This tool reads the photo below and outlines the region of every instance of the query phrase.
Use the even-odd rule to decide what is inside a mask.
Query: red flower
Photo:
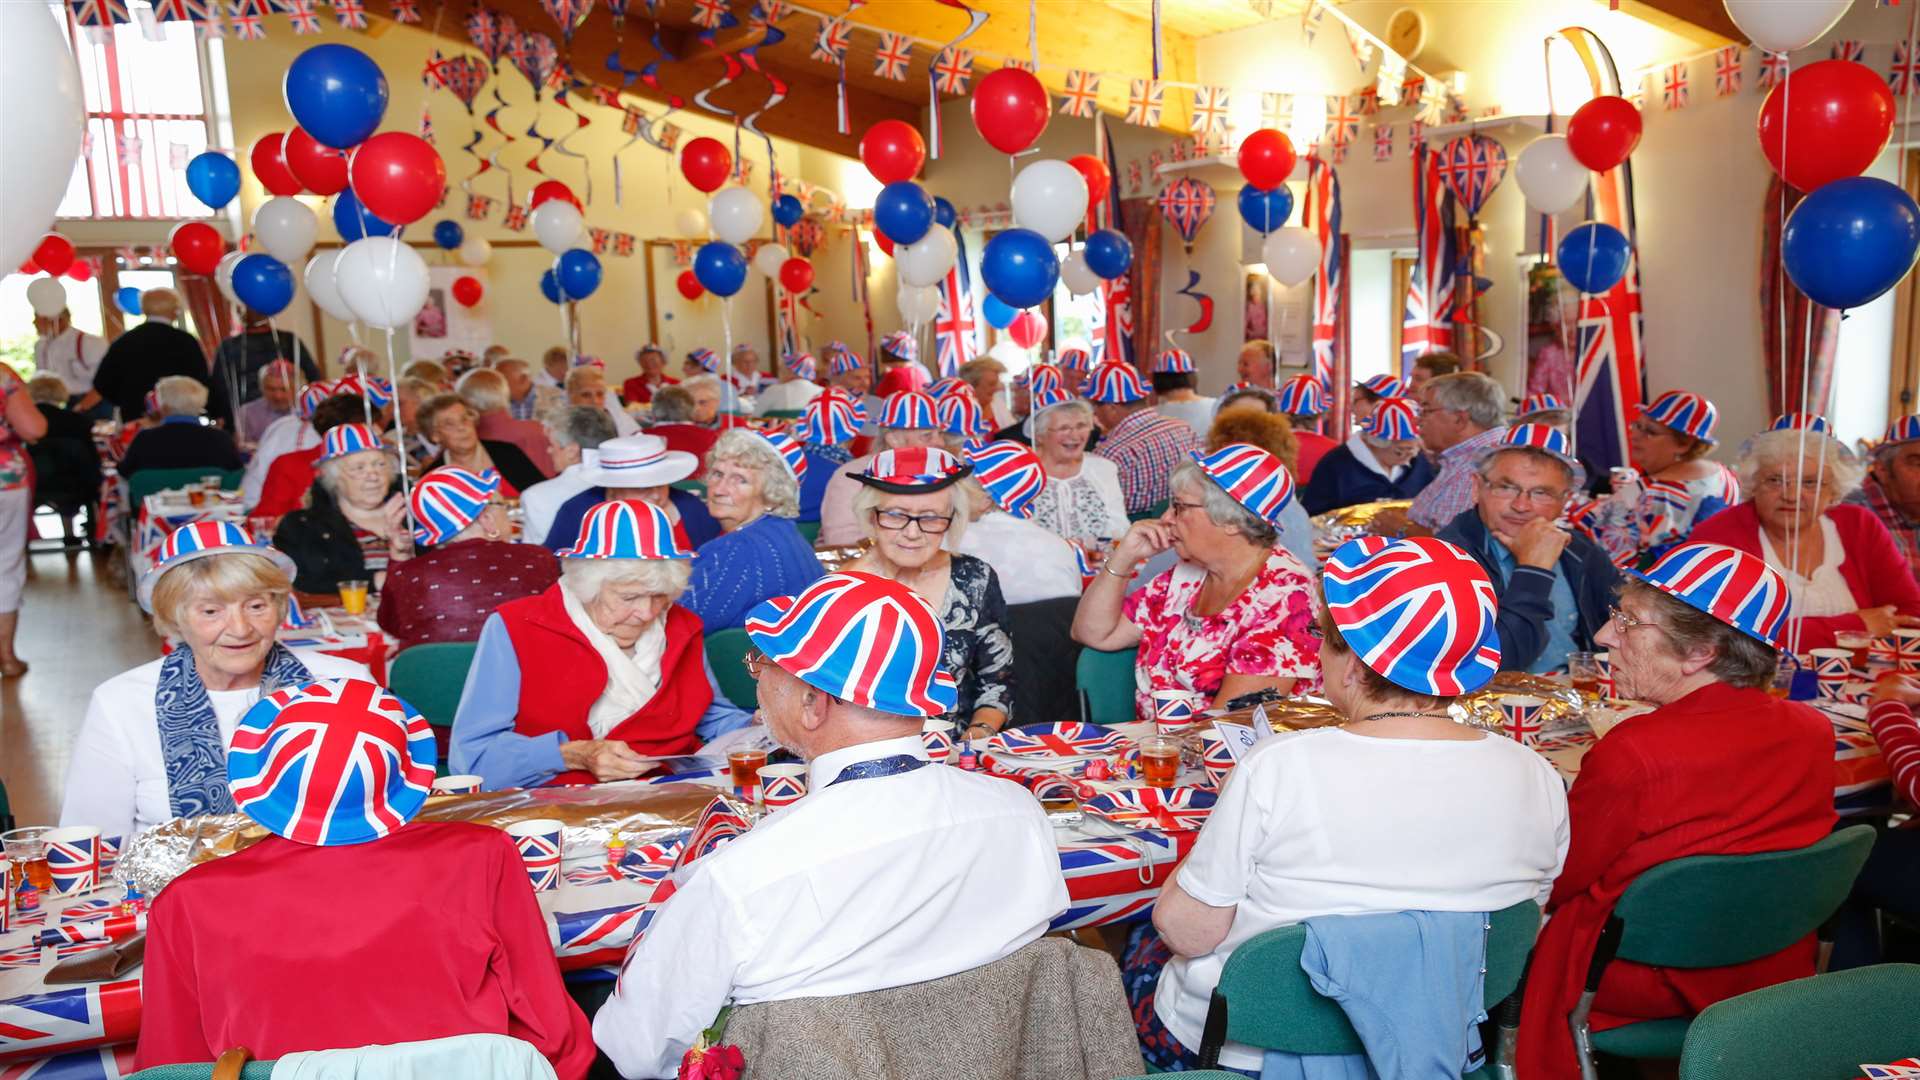
[[[710,1047],[697,1046],[690,1048],[684,1056],[678,1072],[678,1080],[738,1080],[744,1069],[744,1057],[738,1046],[728,1045]]]

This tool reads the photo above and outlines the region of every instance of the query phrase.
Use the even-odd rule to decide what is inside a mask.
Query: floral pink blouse
[[[1128,597],[1123,612],[1142,632],[1136,669],[1136,708],[1141,719],[1152,718],[1152,690],[1188,686],[1212,698],[1228,674],[1297,678],[1296,692],[1317,692],[1320,686],[1319,641],[1313,632],[1316,599],[1311,580],[1301,563],[1283,548],[1275,547],[1251,585],[1220,614],[1208,618],[1190,613],[1204,581],[1204,571],[1189,562],[1177,565]]]
[[[30,487],[30,464],[25,444],[15,436],[7,422],[4,413],[0,411],[0,492]],[[4,407],[5,400],[24,386],[23,382],[10,367],[0,364],[0,408]]]

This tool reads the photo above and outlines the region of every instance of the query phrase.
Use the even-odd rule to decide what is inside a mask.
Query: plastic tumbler
[[[1139,743],[1139,759],[1144,780],[1148,787],[1164,789],[1174,787],[1181,762],[1182,743],[1180,739],[1163,735],[1145,737]]]
[[[366,611],[369,588],[369,582],[362,580],[343,580],[338,583],[338,590],[342,607],[348,615],[360,615]]]

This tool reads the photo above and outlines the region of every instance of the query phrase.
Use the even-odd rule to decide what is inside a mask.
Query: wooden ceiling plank
[[[1623,0],[1622,10],[1648,23],[1707,47],[1717,47],[1747,40],[1727,13],[1722,0]]]

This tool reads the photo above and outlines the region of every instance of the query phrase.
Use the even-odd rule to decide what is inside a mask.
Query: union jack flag
[[[1663,73],[1662,86],[1663,105],[1668,112],[1686,107],[1690,100],[1688,75],[1685,63],[1675,63],[1667,67]]]
[[[710,30],[719,27],[728,14],[725,0],[694,0],[693,20],[697,25]]]
[[[874,54],[874,76],[896,81],[906,81],[911,58],[911,45],[906,35],[882,32]]]
[[[1204,823],[1218,798],[1215,792],[1198,787],[1186,786],[1167,789],[1149,788],[1127,788],[1101,793],[1084,802],[1085,810],[1119,824],[1148,826],[1163,832],[1197,831]]]
[[[154,0],[153,9],[156,22],[177,21],[189,21],[192,17],[191,6],[187,0]]]
[[[130,21],[126,0],[68,0],[68,5],[75,21],[78,25],[92,29],[103,29],[109,25],[126,23]]]
[[[1786,79],[1789,69],[1789,59],[1785,53],[1773,53],[1762,51],[1757,82],[1758,89],[1766,92]]]
[[[1032,73],[1035,72],[1035,66],[1030,60],[1026,60],[1010,57],[1004,58],[1004,66]]]
[[[1393,146],[1393,126],[1385,124],[1376,124],[1374,142],[1374,161],[1386,161],[1391,159]]]
[[[1344,272],[1341,194],[1337,174],[1329,164],[1309,157],[1308,204],[1305,217],[1319,242],[1321,253],[1319,269],[1315,279],[1312,342],[1315,375],[1327,393],[1333,394],[1337,385],[1334,375],[1340,316],[1340,297]],[[1391,154],[1391,134],[1389,129],[1388,150]]]
[[[649,902],[636,905],[623,905],[581,912],[555,912],[553,916],[557,938],[556,957],[572,958],[607,952],[610,959],[641,936],[656,910]]]
[[[37,966],[40,960],[40,945],[30,944],[0,951],[0,971],[19,968]]]
[[[337,21],[342,28],[364,30],[368,26],[363,0],[331,0]]]
[[[1090,118],[1095,114],[1100,83],[1100,75],[1096,72],[1074,69],[1067,72],[1061,110],[1062,114],[1083,118]]]
[[[680,839],[671,839],[662,843],[653,843],[630,848],[617,866],[605,863],[579,867],[566,871],[564,877],[569,884],[585,886],[605,884],[623,880],[659,881],[670,873],[677,859],[681,846]]]
[[[1399,103],[1403,105],[1420,103],[1425,96],[1426,82],[1424,77],[1408,73],[1403,79],[1400,85],[1400,92]]]
[[[1418,357],[1453,347],[1454,285],[1454,232],[1449,226],[1452,216],[1452,198],[1441,178],[1441,154],[1422,146],[1413,151],[1414,191],[1418,253],[1409,281],[1402,332],[1402,377],[1410,374]]]
[[[832,64],[842,63],[849,45],[850,33],[846,17],[821,20],[820,28],[811,50],[810,57],[814,61]]]
[[[1337,95],[1334,99],[1333,111],[1329,114],[1326,128],[1327,140],[1335,146],[1344,147],[1357,138],[1360,123],[1359,118],[1349,107],[1349,98],[1345,95]]]
[[[1424,145],[1426,124],[1418,119],[1411,119],[1408,123],[1408,143],[1409,153],[1412,153]]]
[[[1442,146],[1440,175],[1452,193],[1463,205],[1469,218],[1474,218],[1506,174],[1508,160],[1504,145],[1487,136],[1470,135],[1457,137]]]
[[[1285,129],[1291,127],[1294,111],[1294,96],[1289,93],[1262,93],[1262,120],[1263,126]]]
[[[937,363],[943,377],[956,374],[961,366],[973,358],[977,351],[976,327],[964,238],[956,230],[955,237],[958,253],[955,263],[939,286],[938,307],[934,322]]]
[[[296,35],[306,35],[321,33],[321,24],[314,7],[315,0],[284,0],[291,25]]]
[[[191,17],[198,35],[202,40],[222,39],[227,36],[227,31],[219,6],[220,0],[187,0]]]
[[[936,56],[932,68],[938,92],[963,96],[967,93],[973,66],[974,55],[971,50],[958,48],[944,50]]]
[[[1716,95],[1722,97],[1731,96],[1738,93],[1741,88],[1743,59],[1740,46],[1735,45],[1722,48],[1716,52],[1715,69]]]
[[[1225,86],[1209,86],[1198,87],[1193,94],[1193,118],[1191,130],[1206,133],[1226,131],[1230,103],[1229,91]]]
[[[472,195],[468,197],[467,210],[467,217],[471,220],[480,221],[489,217],[494,200],[491,196]]]
[[[674,865],[675,870],[688,865],[711,853],[726,842],[746,833],[751,827],[750,822],[726,798],[716,797],[706,807],[685,842]]]
[[[1604,296],[1583,296],[1577,326],[1577,391],[1576,395],[1578,450],[1596,469],[1627,464],[1626,430],[1645,394],[1641,288],[1636,251],[1622,280]],[[1630,182],[1626,166],[1595,175],[1592,182],[1593,218],[1619,228],[1633,243],[1636,239]]]
[[[100,984],[52,988],[44,992],[10,999],[1,1032],[6,1038],[5,1048],[10,1057],[45,1058],[63,1051],[109,1043],[127,1042],[138,1036],[141,998],[139,978]]]
[[[1109,756],[1123,752],[1129,748],[1128,740],[1116,732],[1095,725],[1071,721],[1058,722],[1004,730],[988,739],[989,750],[1021,757],[1062,757]]]
[[[1356,110],[1360,116],[1370,116],[1377,115],[1381,107],[1381,101],[1378,86],[1370,85],[1359,91],[1355,96],[1357,104]]]
[[[390,0],[391,16],[396,23],[411,25],[416,25],[422,23],[422,18],[418,9],[418,0]]]
[[[509,230],[517,232],[523,231],[526,227],[529,211],[523,206],[511,203],[507,208],[502,225]]]
[[[1865,55],[1865,48],[1860,40],[1844,39],[1835,42],[1831,48],[1831,59],[1858,63],[1864,61]]]
[[[1887,77],[1890,88],[1894,96],[1904,97],[1909,95],[1916,81],[1920,81],[1920,61],[1910,60],[1905,42],[1895,45]]]
[[[1302,38],[1305,43],[1311,45],[1314,41],[1325,14],[1317,0],[1310,0],[1302,12]]]
[[[1134,323],[1130,271],[1100,285],[1102,301],[1096,326],[1089,326],[1094,360],[1117,359],[1132,363]],[[1095,118],[1096,153],[1105,160],[1111,180],[1108,196],[1091,212],[1095,228],[1111,228],[1124,233],[1125,227],[1119,187],[1119,171],[1104,115]],[[1129,174],[1137,179],[1137,163],[1129,163]]]
[[[625,233],[616,233],[614,239],[614,255],[621,257],[629,257],[633,255],[635,248],[636,238],[633,234]]]
[[[230,9],[230,18],[234,31],[235,37],[241,40],[261,40],[266,36],[264,17],[267,12],[267,0],[234,0]]]
[[[610,242],[611,234],[607,229],[595,227],[588,228],[592,253],[597,254],[606,254]]]
[[[1132,79],[1130,85],[1128,103],[1124,118],[1128,123],[1143,126],[1155,126],[1159,124],[1164,104],[1164,88],[1160,81],[1155,79]]]

